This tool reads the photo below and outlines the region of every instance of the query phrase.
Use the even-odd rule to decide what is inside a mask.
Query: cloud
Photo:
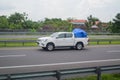
[[[28,18],[32,19],[33,20],[39,20],[45,18],[45,17],[50,18],[60,18],[65,19],[71,17],[79,19],[85,19],[90,15],[92,15],[99,18],[103,20],[107,20],[115,16],[116,13],[120,11],[120,4],[119,6],[120,0],[0,0],[0,15],[7,14],[5,15],[10,15],[11,13],[13,14],[15,12],[19,12],[21,13],[26,12],[28,14]]]
[[[0,11],[3,11],[15,9],[16,8],[12,5],[8,3],[10,2],[6,3],[5,1],[0,1]]]
[[[102,8],[107,6],[113,2],[115,0],[87,0],[89,4],[90,7],[95,8]]]

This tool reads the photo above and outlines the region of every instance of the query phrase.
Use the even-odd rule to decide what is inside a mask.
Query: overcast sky
[[[48,18],[60,18],[65,19],[69,18],[82,19],[88,19],[86,18],[90,15],[94,15],[92,16],[99,18],[101,21],[106,22],[110,21],[111,20],[115,17],[117,13],[120,13],[120,0],[0,0],[0,16],[2,15],[6,15],[8,16],[16,12],[22,13],[24,12],[28,14],[28,18],[36,21],[39,20],[41,20],[47,17]]]

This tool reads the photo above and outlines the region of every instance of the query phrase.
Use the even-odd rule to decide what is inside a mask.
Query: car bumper
[[[35,42],[39,45],[38,46],[42,47],[46,47],[46,43],[40,42]]]

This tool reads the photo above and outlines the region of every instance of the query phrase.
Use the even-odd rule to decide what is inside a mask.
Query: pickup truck
[[[88,37],[82,38],[76,38],[73,32],[56,32],[54,33],[48,37],[44,37],[38,38],[37,42],[39,46],[46,50],[51,51],[55,49],[57,47],[68,47],[75,48],[77,50],[82,50],[88,43],[89,38]]]

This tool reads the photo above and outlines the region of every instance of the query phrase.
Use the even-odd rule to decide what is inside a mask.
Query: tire
[[[46,50],[46,48],[44,47],[41,48],[44,50]]]
[[[84,43],[80,42],[78,43],[77,43],[75,47],[76,47],[76,50],[82,50],[83,48],[83,44]]]
[[[53,51],[54,49],[54,44],[50,43],[48,43],[46,47],[47,50],[49,51]]]

